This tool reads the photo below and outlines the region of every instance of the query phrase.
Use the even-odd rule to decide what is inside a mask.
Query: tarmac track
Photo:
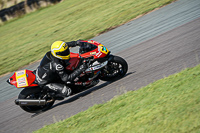
[[[1,88],[1,95],[3,98],[0,104],[0,133],[15,133],[31,132],[40,128],[45,125],[50,124],[69,117],[87,109],[95,104],[103,103],[118,95],[128,91],[135,90],[152,82],[167,76],[178,72],[186,68],[195,66],[200,63],[200,1],[196,0],[192,0],[188,3],[187,0],[179,0],[179,1],[169,5],[161,9],[151,13],[136,20],[128,23],[114,30],[94,38],[96,40],[106,44],[116,44],[114,45],[106,45],[113,53],[126,59],[129,66],[128,74],[120,80],[113,82],[102,82],[97,86],[76,96],[70,98],[66,100],[57,102],[53,107],[53,108],[45,112],[38,114],[30,114],[23,111],[18,106],[14,105],[14,100],[17,96],[18,91],[11,86],[4,86],[5,79],[10,75],[0,78],[1,82],[0,84],[4,89]],[[9,93],[13,91],[12,95],[5,97],[5,93]],[[38,63],[28,68],[35,68]],[[173,14],[173,10],[178,11]],[[154,21],[156,17],[158,21]],[[5,91],[6,89],[10,91]]]

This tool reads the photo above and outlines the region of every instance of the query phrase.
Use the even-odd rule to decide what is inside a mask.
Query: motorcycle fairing
[[[67,66],[66,69],[72,71],[77,67],[80,61],[80,58],[78,53],[74,53],[70,52],[70,60],[69,61],[70,65]]]
[[[29,87],[33,86],[37,86],[39,85],[34,83],[34,82],[36,78],[35,74],[33,74],[33,72],[29,70],[21,70],[16,72],[9,78],[9,82],[12,86],[13,85],[18,88],[23,88],[29,86]]]
[[[77,67],[80,61],[80,57],[81,55],[81,57],[86,58],[93,56],[95,60],[96,59],[102,58],[108,55],[110,51],[102,44],[98,42],[92,40],[88,41],[81,40],[83,41],[80,42],[86,43],[91,45],[95,45],[96,48],[88,52],[83,53],[79,55],[78,53],[76,53],[70,52],[70,58],[69,63],[71,64],[67,66],[66,69],[72,71]],[[96,70],[98,69],[95,68],[91,68]],[[93,46],[92,48],[94,48]]]
[[[98,70],[101,68],[105,67],[107,65],[108,61],[106,61],[97,65],[95,65],[91,67],[90,66],[87,70],[86,68],[86,72]]]
[[[94,59],[102,58],[108,55],[110,51],[102,44],[98,42],[91,40],[89,41],[83,41],[81,42],[89,43],[89,44],[97,46],[97,48],[88,52],[81,54],[82,57],[86,58],[92,56],[94,57]]]

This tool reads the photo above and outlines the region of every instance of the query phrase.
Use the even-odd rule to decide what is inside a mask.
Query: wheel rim
[[[108,64],[106,69],[105,70],[105,74],[104,72],[105,76],[112,78],[110,77],[116,77],[122,75],[123,75],[123,68],[122,64],[115,62],[109,62],[109,64]]]

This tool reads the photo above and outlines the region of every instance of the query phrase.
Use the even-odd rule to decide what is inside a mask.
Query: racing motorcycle
[[[91,41],[81,40],[82,44],[79,49],[79,53],[70,52],[70,56],[69,65],[65,68],[69,73],[72,72],[81,65],[83,61],[87,61],[88,67],[81,75],[72,82],[64,83],[71,88],[72,92],[70,95],[74,95],[94,86],[98,84],[99,80],[107,81],[111,81],[122,78],[126,74],[128,69],[128,65],[126,61],[121,57],[112,55],[110,51],[102,44],[96,41],[90,40]],[[23,88],[18,97],[15,101],[16,105],[18,105],[25,111],[31,113],[35,113],[47,110],[54,104],[55,100],[63,100],[63,97],[58,97],[55,92],[39,87],[37,83],[35,69],[34,71],[28,70],[21,70],[14,73],[7,81],[9,84],[13,85],[18,88]],[[48,59],[50,52],[42,59],[41,63],[45,63]]]

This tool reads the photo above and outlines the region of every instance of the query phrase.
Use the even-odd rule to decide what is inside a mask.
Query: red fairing
[[[28,75],[27,79],[29,87],[30,86],[38,86],[38,84],[34,84],[34,82],[36,78],[35,74],[32,73],[34,72],[30,70],[26,70],[27,75]]]
[[[106,56],[109,52],[109,51],[105,46],[98,42],[91,40],[92,41],[81,40],[81,42],[83,42],[91,44],[96,46],[96,48],[92,50],[82,54],[79,56],[79,54],[78,53],[74,53],[70,52],[70,58],[69,63],[71,64],[67,66],[66,69],[72,71],[77,67],[80,61],[80,57],[81,55],[81,57],[86,58],[93,56],[94,58],[95,59],[102,58]]]
[[[29,87],[33,86],[37,86],[39,85],[34,83],[34,82],[36,78],[35,74],[33,74],[33,72],[29,70],[25,70],[26,72],[26,77],[28,85],[24,87],[28,87],[29,85]],[[10,80],[9,79],[10,84],[11,84],[18,88],[24,88],[22,87],[18,87],[17,82],[16,76],[16,72],[9,78]]]
[[[70,60],[69,61],[70,65],[67,66],[66,69],[71,71],[75,69],[78,65],[80,60],[79,54],[78,53],[74,53],[70,52]]]
[[[15,72],[9,79],[10,84],[11,84],[17,87],[16,76]]]
[[[93,50],[83,54],[81,54],[82,57],[87,58],[91,56],[94,56],[94,60],[95,59],[100,57],[96,57],[96,54],[98,50],[98,48],[97,48]]]
[[[98,47],[97,48],[93,50],[83,54],[80,55],[85,58],[92,56],[95,58],[93,59],[101,58],[105,57],[109,52],[109,50],[100,43],[96,41],[92,40],[88,41],[83,41],[81,42],[86,42],[94,45]],[[105,48],[106,51],[104,51]]]

